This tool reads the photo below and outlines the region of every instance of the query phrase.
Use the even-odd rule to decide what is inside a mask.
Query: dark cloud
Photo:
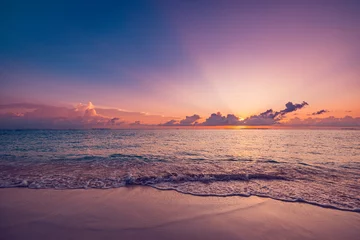
[[[321,115],[321,114],[329,112],[328,110],[323,109],[321,110],[320,110],[311,114],[312,115]]]
[[[113,123],[121,119],[119,118],[112,118],[110,121]]]
[[[302,103],[298,104],[293,104],[292,102],[288,102],[285,106],[286,106],[286,109],[285,109],[280,112],[286,113],[295,111],[304,107],[307,105],[310,105],[307,102],[303,101]]]
[[[194,124],[195,122],[196,124],[196,121],[200,119],[200,116],[196,114],[195,114],[191,116],[186,116],[186,118],[180,121],[179,125],[184,126],[190,126]]]
[[[206,119],[207,120],[200,125],[209,126],[218,126],[235,125],[241,125],[241,122],[238,117],[233,114],[228,114],[227,116],[223,116],[220,112],[216,113],[212,113],[210,117]]]
[[[248,118],[247,120],[248,124],[250,122],[255,122],[259,123],[263,122],[272,123],[272,121],[271,121],[267,119],[271,119],[275,120],[273,122],[275,122],[280,120],[287,114],[291,112],[293,112],[304,107],[309,104],[307,102],[303,101],[303,102],[298,104],[294,104],[291,102],[286,103],[285,105],[285,109],[278,111],[276,111],[276,112],[271,109],[268,110],[259,114],[260,115],[254,115]]]
[[[273,118],[271,119],[275,118],[275,114],[277,114],[271,109],[268,110],[264,112],[259,114],[260,117],[269,118]]]
[[[160,124],[160,126],[177,126],[179,123],[175,120],[171,120],[163,124]]]
[[[120,118],[115,117],[115,118],[110,119],[108,123],[108,125],[114,126],[118,126],[123,124],[125,123],[124,121],[120,121]]]
[[[288,113],[296,111],[303,108],[304,107],[309,104],[307,102],[303,101],[302,103],[298,104],[293,104],[292,102],[288,102],[285,106],[286,108],[280,111],[275,113],[273,118],[276,119],[280,120],[282,117]]]
[[[225,126],[248,125],[269,125],[278,124],[281,119],[283,119],[286,114],[296,111],[304,107],[309,104],[304,101],[301,103],[295,103],[289,102],[285,104],[285,109],[278,111],[274,111],[273,109],[269,109],[257,115],[250,116],[244,120],[242,120],[234,114],[222,115],[220,112],[211,114],[209,118],[207,118],[204,122],[198,125],[209,126]],[[174,120],[166,123],[167,126],[172,125],[180,125]]]
[[[201,118],[199,115],[195,114],[191,116],[186,116],[186,118],[179,121],[173,119],[163,124],[158,124],[161,126],[192,126],[197,125],[197,122],[195,122]]]
[[[278,124],[280,120],[284,118],[286,114],[296,111],[304,107],[309,104],[308,103],[304,101],[301,103],[294,104],[291,102],[289,102],[285,104],[285,109],[276,112],[271,109],[268,110],[257,115],[249,116],[251,117],[246,118],[243,122],[244,125],[269,125]]]

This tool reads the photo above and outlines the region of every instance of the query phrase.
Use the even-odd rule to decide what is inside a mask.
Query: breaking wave
[[[347,168],[336,169],[323,166],[314,166],[306,164],[292,164],[273,160],[243,161],[206,160],[196,161],[181,160],[177,159],[166,160],[158,156],[148,156],[117,154],[112,154],[108,158],[91,156],[69,160],[56,160],[44,162],[4,161],[0,162],[0,188],[23,187],[35,189],[80,189],[93,188],[104,189],[138,185],[139,186],[150,186],[162,190],[173,190],[183,193],[201,196],[258,196],[293,202],[305,202],[321,206],[359,212],[360,206],[360,185],[353,179],[359,179],[359,174]]]

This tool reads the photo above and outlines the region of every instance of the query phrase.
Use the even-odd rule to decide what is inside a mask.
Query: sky
[[[295,126],[360,126],[360,3],[356,1],[296,1],[265,0],[243,1],[182,0],[158,1],[77,1],[36,1],[6,0],[0,2],[0,24],[2,31],[0,41],[0,128],[61,128],[167,126],[243,126],[247,125],[268,126],[290,125]]]

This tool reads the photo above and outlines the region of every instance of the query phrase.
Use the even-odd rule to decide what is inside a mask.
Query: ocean
[[[164,129],[160,130],[0,130],[0,188],[23,187],[37,189],[80,189],[97,188],[101,189],[116,188],[135,185],[148,186],[164,190],[174,190],[183,193],[201,196],[261,196],[286,201],[303,202],[338,209],[360,212],[360,131],[352,130],[304,130],[272,129],[197,129]]]

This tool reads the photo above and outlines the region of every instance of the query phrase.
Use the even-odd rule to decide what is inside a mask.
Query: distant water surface
[[[211,195],[222,196],[230,196],[234,195],[247,196],[253,195],[270,197],[275,199],[304,202],[347,210],[360,211],[360,131],[352,130],[183,130],[172,130],[20,130],[16,131],[6,130],[0,131],[0,187],[54,188],[59,189],[86,188],[112,188],[130,185],[146,185],[161,189],[172,189],[185,193],[207,196]]]

